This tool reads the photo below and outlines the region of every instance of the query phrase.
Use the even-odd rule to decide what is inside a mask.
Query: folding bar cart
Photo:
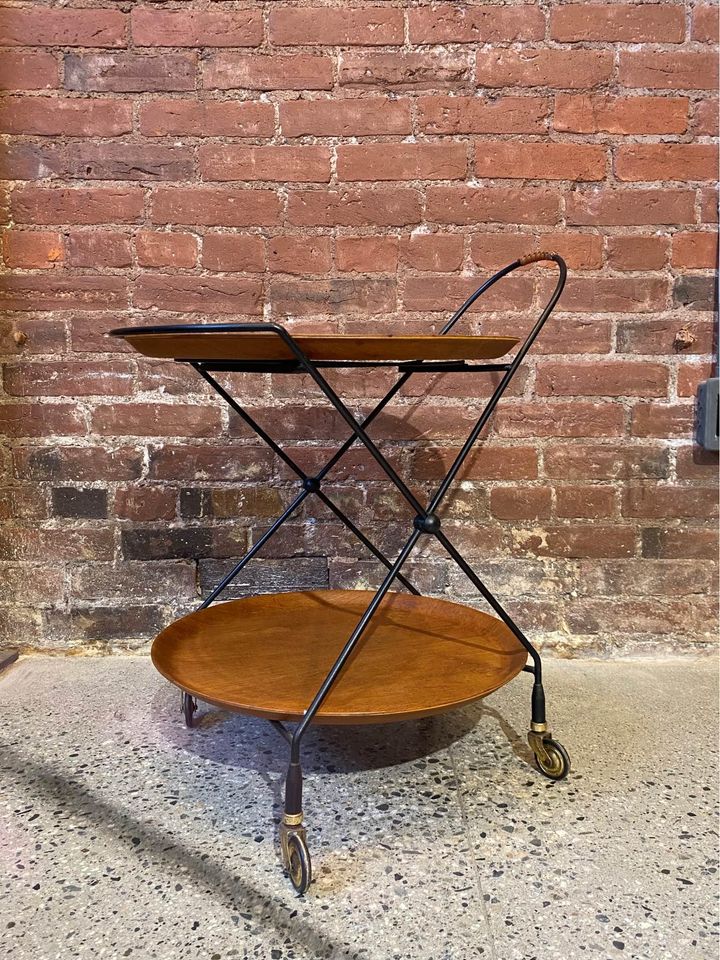
[[[303,822],[300,744],[311,722],[332,724],[388,722],[434,714],[479,699],[503,685],[523,670],[533,674],[529,742],[541,773],[556,781],[567,776],[570,761],[563,746],[551,737],[546,719],[541,656],[445,534],[437,510],[511,380],[560,297],[566,278],[566,265],[558,254],[538,252],[512,262],[479,287],[435,336],[300,336],[274,323],[228,323],[130,327],[111,331],[146,356],[187,362],[258,435],[299,479],[300,490],[290,504],[194,612],[172,623],[153,641],[152,660],[159,672],[180,688],[185,722],[191,728],[198,698],[216,705],[269,719],[290,745],[280,837],[283,863],[297,892],[304,893],[311,880],[311,863]],[[503,376],[428,504],[421,503],[368,435],[367,428],[414,373],[447,371],[472,374],[501,372]],[[311,494],[316,495],[388,571],[377,591],[325,590],[250,596],[210,607],[237,575]],[[212,375],[232,371],[307,374],[350,428],[351,434],[320,471],[308,476]],[[415,514],[407,538],[394,560],[389,559],[334,502],[324,488],[326,476],[357,440],[363,444]],[[449,333],[477,298],[502,278],[526,264],[552,260],[559,268],[558,282],[544,310],[510,362],[494,362],[519,343],[514,337],[456,336]],[[448,601],[423,597],[401,571],[419,539],[434,536],[498,616]],[[372,411],[360,422],[328,383],[323,370],[342,367],[355,369],[396,367],[399,378]],[[408,593],[389,592],[396,580]],[[297,722],[293,731],[284,725],[287,721]]]

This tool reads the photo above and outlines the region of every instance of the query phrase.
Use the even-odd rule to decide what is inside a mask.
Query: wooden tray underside
[[[331,361],[487,360],[500,358],[519,342],[516,338],[473,336],[375,336],[295,335],[294,340],[309,359]],[[260,361],[291,360],[295,357],[285,342],[276,334],[261,332],[238,332],[214,330],[208,325],[208,330],[180,332],[175,328],[160,332],[144,332],[142,328],[113,331],[113,335],[122,337],[139,352],[149,357],[182,360],[207,360]]]
[[[262,595],[223,603],[178,619],[154,640],[151,659],[159,672],[176,685],[209,703],[258,716],[282,720],[300,720],[373,596],[373,592],[337,590]],[[501,687],[521,671],[527,660],[526,650],[500,620],[460,604],[406,594],[388,593],[313,721],[331,724],[389,722],[438,713],[478,699]]]

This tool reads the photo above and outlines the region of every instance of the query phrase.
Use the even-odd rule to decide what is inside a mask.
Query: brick
[[[275,272],[304,275],[305,274],[324,274],[330,271],[332,264],[332,246],[331,239],[327,237],[311,236],[296,237],[292,236],[279,236],[268,240],[267,258],[268,268]]]
[[[135,144],[84,144],[75,146],[68,146],[63,150],[64,168],[68,177],[86,179],[139,180],[183,180],[193,177],[193,155],[183,146],[166,146]]]
[[[386,97],[364,97],[360,99],[343,99],[335,98],[326,100],[308,100],[282,101],[279,106],[280,123],[283,135],[287,137],[312,136],[331,136],[336,137],[410,134],[412,130],[409,101],[393,99]]]
[[[0,306],[6,310],[29,311],[43,311],[81,309],[88,310],[105,310],[115,307],[126,307],[128,303],[128,286],[126,278],[103,276],[70,276],[46,275],[26,275],[5,276],[0,279]]]
[[[632,406],[630,433],[634,436],[667,438],[672,437],[686,437],[692,435],[694,416],[694,412],[691,404],[672,404],[644,403],[640,402]]]
[[[132,260],[129,237],[121,233],[106,231],[70,231],[66,238],[67,261],[70,265],[78,267],[106,267],[117,268],[131,266]]]
[[[140,218],[143,212],[144,198],[142,189],[131,187],[107,188],[46,188],[33,186],[14,189],[12,197],[12,210],[14,219],[20,223],[59,224],[93,224],[134,222]]]
[[[629,622],[633,624],[633,632],[640,638],[644,635],[659,636],[677,634],[684,636],[690,631],[697,640],[710,635],[714,612],[704,598],[695,600],[689,611],[687,600],[649,599],[636,598],[618,602],[618,598],[574,601],[567,615],[567,628],[577,634],[610,633],[614,643],[618,634],[627,631]]]
[[[696,397],[698,384],[715,375],[712,361],[703,361],[695,359],[678,363],[677,376],[677,393],[679,397]]]
[[[247,539],[245,531],[236,530],[234,549],[218,549],[215,541],[217,530],[206,527],[169,528],[165,526],[160,528],[126,529],[121,531],[121,553],[124,560],[149,561],[169,559],[197,559],[208,556],[225,556],[242,555],[245,551]]]
[[[514,438],[541,437],[607,437],[618,436],[624,433],[625,418],[623,409],[617,404],[605,402],[559,401],[540,404],[535,401],[531,403],[506,403],[499,406],[495,419],[495,431],[498,436]]]
[[[124,46],[127,18],[124,13],[108,9],[67,9],[40,7],[23,8],[2,7],[0,11],[0,35],[5,46],[80,46],[113,48]]]
[[[12,96],[4,99],[0,105],[0,128],[4,133],[46,136],[75,136],[86,137],[93,136],[112,137],[132,131],[132,104],[125,102],[97,99],[50,97],[22,97]]]
[[[572,444],[551,443],[546,449],[544,455],[544,468],[546,476],[563,481],[587,480],[664,479],[669,475],[668,453],[665,446],[624,442],[620,443]]]
[[[150,101],[140,105],[140,132],[145,136],[194,136],[210,137],[221,136],[244,137],[272,137],[274,130],[274,112],[272,104],[247,101],[231,101],[171,99]]]
[[[295,226],[398,226],[419,223],[421,219],[421,209],[417,192],[410,189],[355,189],[348,188],[335,190],[292,191],[288,203],[288,223]]]
[[[452,234],[445,235],[439,234],[417,234],[409,237],[401,243],[400,250],[402,262],[416,270],[436,272],[443,272],[459,270],[463,261],[463,237]]]
[[[637,235],[608,237],[607,245],[608,264],[617,270],[653,270],[662,269],[666,263],[669,246],[669,238],[665,237]]]
[[[644,189],[597,187],[591,189],[574,191],[566,198],[566,216],[568,224],[587,225],[637,225],[690,223],[694,222],[695,195],[693,191],[676,189]]]
[[[52,510],[56,517],[94,519],[102,519],[107,517],[107,491],[99,488],[57,487],[51,490]]]
[[[2,238],[3,258],[7,267],[15,269],[50,269],[63,261],[63,244],[61,235],[54,231],[27,231],[11,230],[4,233]]]
[[[565,89],[579,89],[595,87],[609,80],[613,69],[612,53],[605,50],[575,50],[532,48],[527,47],[519,50],[501,49],[478,52],[476,56],[476,83],[482,87],[545,87]]]
[[[552,224],[557,223],[560,216],[559,197],[556,190],[542,187],[491,187],[479,188],[459,187],[428,187],[427,192],[427,220],[446,224],[475,225],[479,222],[521,223],[538,224],[545,223]]]
[[[110,560],[113,556],[113,533],[111,529],[65,528],[43,529],[16,526],[0,533],[0,559],[9,560],[25,560],[58,561],[62,562],[84,560]]]
[[[700,218],[702,223],[709,223],[718,224],[718,198],[717,189],[714,187],[704,189],[699,191],[700,205]]]
[[[320,146],[274,146],[204,145],[199,148],[198,154],[200,175],[204,180],[229,181],[329,182],[331,153],[329,148]]]
[[[692,8],[692,20],[691,39],[697,41],[715,44],[718,42],[718,36],[720,32],[720,12],[716,4],[698,4]]]
[[[344,271],[393,273],[397,270],[398,258],[398,237],[379,236],[377,237],[338,237],[336,244],[336,255],[337,269]]]
[[[676,475],[679,480],[697,480],[715,483],[718,473],[719,459],[718,452],[708,451],[694,444],[689,444],[677,449],[676,458]]]
[[[615,158],[615,171],[618,179],[627,181],[712,180],[716,179],[718,164],[718,146],[710,144],[664,144],[636,144],[618,147]]]
[[[655,311],[664,307],[667,301],[668,291],[668,283],[664,277],[643,276],[630,278],[606,277],[577,277],[563,294],[562,303],[563,310],[578,312],[608,312],[639,313]]]
[[[73,567],[71,578],[71,588],[74,596],[84,600],[145,600],[154,602],[158,600],[174,600],[180,597],[193,597],[195,592],[195,568],[190,563],[159,562],[122,562],[110,564],[78,564]]]
[[[675,279],[673,289],[673,304],[680,307],[684,307],[693,311],[714,311],[717,307],[717,289],[714,277],[694,276],[683,276]]]
[[[377,314],[395,309],[396,297],[395,280],[381,279],[364,280],[340,277],[326,280],[273,281],[268,298],[274,314],[300,316],[321,314],[340,315],[347,313]]]
[[[717,90],[718,82],[718,68],[717,59],[714,54],[704,52],[651,50],[647,48],[639,51],[621,50],[619,56],[619,81],[623,86],[674,90],[691,89]]]
[[[257,236],[244,236],[233,234],[221,234],[211,233],[204,235],[202,253],[202,264],[205,269],[226,272],[262,272],[265,268],[265,252],[262,238]]]
[[[708,488],[693,486],[670,486],[646,483],[638,485],[634,484],[627,487],[623,494],[622,510],[623,516],[635,518],[672,518],[689,519],[718,517],[718,500],[716,491],[713,487]]]
[[[490,509],[492,514],[499,519],[516,520],[526,520],[542,518],[549,518],[551,511],[551,492],[549,488],[522,487],[494,487],[490,492]]]
[[[177,510],[177,496],[174,489],[160,486],[150,486],[145,484],[129,487],[117,488],[114,499],[114,513],[118,518],[143,522],[162,520],[172,520],[176,518]]]
[[[139,309],[157,309],[181,312],[196,312],[206,314],[234,314],[257,315],[262,313],[261,291],[262,287],[260,281],[252,279],[215,278],[175,275],[156,275],[142,275],[136,280],[133,290],[134,306]]]
[[[436,44],[531,40],[541,40],[545,33],[545,19],[541,8],[533,5],[521,5],[501,7],[491,5],[462,7],[449,3],[443,3],[430,7],[409,9],[409,34],[411,43],[431,43]]]
[[[642,556],[654,559],[701,559],[716,560],[718,550],[718,538],[716,529],[647,527],[641,530],[642,546]]]
[[[40,90],[56,88],[59,84],[58,59],[51,53],[23,50],[16,51],[6,50],[3,54],[2,62],[0,66],[0,89],[5,91],[24,90]]]
[[[219,410],[214,407],[185,404],[158,404],[137,402],[132,403],[98,404],[92,414],[92,432],[97,435],[121,437],[125,436],[168,437],[176,436],[191,437],[213,437],[219,432],[221,420]]]
[[[3,580],[7,590],[17,603],[27,603],[36,606],[42,606],[59,605],[64,598],[64,573],[55,566],[45,567],[34,565],[32,569],[32,575],[28,576],[28,569],[25,565],[11,566],[5,563],[2,570]],[[10,613],[6,608],[4,614]]]
[[[692,130],[696,136],[716,136],[718,125],[719,102],[717,98],[705,98],[695,104],[691,126]]]
[[[602,362],[576,363],[571,364],[546,362],[539,368],[536,381],[536,392],[538,396],[644,396],[665,397],[667,393],[668,377],[668,367],[659,363],[639,361],[607,360]]]
[[[537,556],[555,556],[569,559],[596,558],[618,558],[634,556],[636,535],[634,526],[621,526],[617,524],[603,526],[594,523],[578,524],[579,525],[545,526],[539,530],[513,530],[514,545],[519,550]]]
[[[616,597],[625,594],[632,596],[686,597],[696,594],[713,593],[714,581],[712,566],[689,561],[676,563],[666,560],[653,560],[642,558],[596,565],[582,564],[581,571],[584,592],[592,595],[603,594]]]
[[[128,53],[100,54],[68,54],[65,58],[65,88],[70,90],[106,92],[141,92],[194,90],[196,85],[197,57],[196,53],[170,53],[142,55]]]
[[[295,90],[330,90],[333,84],[332,59],[326,56],[301,54],[287,55],[274,53],[270,55],[226,53],[209,54],[203,64],[203,86],[208,89]]]
[[[341,86],[354,87],[371,87],[375,89],[411,89],[420,90],[427,89],[456,88],[468,82],[471,75],[471,68],[467,55],[448,52],[366,53],[351,51],[340,55],[339,80]]]
[[[596,144],[534,143],[519,144],[513,141],[493,141],[484,140],[475,142],[475,174],[481,178],[504,178],[578,180],[590,181],[605,179],[606,151],[604,147]]]
[[[176,10],[170,11],[147,7],[132,9],[131,28],[133,42],[136,46],[205,47],[256,47],[262,42],[263,28],[261,10],[234,9],[230,12],[223,12],[195,10]]]
[[[429,180],[464,179],[467,171],[467,147],[463,144],[384,144],[338,146],[337,151],[337,169],[338,179],[352,181],[412,180],[416,179]]]
[[[28,486],[16,486],[5,488],[0,488],[0,519],[5,520],[30,519],[42,520],[49,518],[47,499],[43,490]]]
[[[14,471],[18,478],[34,481],[69,481],[73,482],[131,480],[139,477],[143,466],[142,450],[131,447],[120,447],[112,450],[96,446],[64,446],[23,446],[13,451]],[[45,405],[45,410],[73,410],[68,405],[59,409],[57,404]],[[26,408],[37,409],[39,417],[43,405],[21,405]]]
[[[418,123],[419,129],[427,133],[442,134],[487,133],[545,133],[549,106],[547,97],[504,97],[422,96],[417,99]]]
[[[50,362],[23,362],[19,364],[9,363],[4,366],[3,382],[5,391],[11,396],[82,396],[131,394],[133,386],[133,372],[129,365],[121,361],[86,362],[70,361],[54,361]]]
[[[706,354],[712,352],[712,324],[707,320],[694,318],[688,327],[695,338],[693,344],[678,343],[678,334],[685,325],[678,317],[671,314],[668,318],[656,319],[652,316],[638,319],[621,320],[617,326],[617,346],[618,352],[628,353],[668,355],[679,352],[697,354]]]
[[[84,434],[86,430],[84,419],[76,404],[28,403],[5,403],[0,406],[0,429],[5,436],[12,438],[59,436],[75,436]]]
[[[185,233],[150,231],[142,231],[135,236],[135,249],[139,265],[147,267],[160,267],[191,268],[196,265],[197,257],[197,240],[192,234]]]
[[[618,135],[683,133],[687,130],[689,101],[686,97],[660,97],[644,96],[622,97],[600,94],[566,94],[560,93],[556,95],[553,128],[561,132],[584,133],[606,133]]]
[[[404,27],[402,10],[382,7],[350,7],[334,8],[325,6],[317,7],[271,9],[269,17],[269,40],[274,45],[364,46],[402,44],[404,37]]]
[[[615,492],[613,488],[608,486],[567,486],[556,488],[556,513],[559,518],[581,518],[585,519],[606,518],[614,516],[615,512]]]
[[[712,268],[717,264],[718,246],[718,240],[716,232],[701,232],[681,231],[672,236],[672,266],[680,268]]]
[[[173,188],[159,187],[155,192],[152,201],[152,222],[160,224],[193,224],[213,226],[256,226],[277,224],[279,218],[279,201],[275,191],[185,187]]]
[[[20,356],[24,357],[40,354],[54,354],[59,356],[66,352],[66,332],[64,318],[59,317],[35,316],[22,313],[20,316],[0,318],[0,348],[6,356]]]
[[[244,517],[275,519],[290,502],[278,489],[259,488],[244,485],[241,489],[184,487],[180,491],[180,516],[196,519],[210,517],[221,519],[236,519]]]
[[[605,42],[648,43],[680,43],[685,37],[685,11],[678,6],[658,4],[647,5],[615,3],[611,4],[598,3],[590,6],[583,4],[566,4],[551,10],[550,21],[550,37],[560,42],[595,41]]]
[[[199,481],[237,481],[256,482],[268,480],[274,467],[274,457],[271,451],[255,446],[240,446],[236,443],[217,446],[178,445],[164,442],[159,446],[150,450],[148,476],[155,480],[189,480],[195,483]]]
[[[453,275],[428,275],[419,277],[409,277],[406,282],[403,300],[404,310],[429,311],[435,310],[446,311],[459,307],[479,286],[478,278]],[[520,310],[528,308],[532,302],[534,290],[532,279],[517,277],[506,280],[502,285],[495,286],[479,299],[473,307],[475,311],[489,311],[501,309],[511,309]]]
[[[476,450],[468,456],[458,476],[458,480],[529,480],[536,479],[538,474],[537,453],[534,448],[513,446],[487,445],[481,450]],[[459,448],[417,447],[412,456],[412,476],[420,480],[433,480],[437,482],[449,468],[459,452]]]

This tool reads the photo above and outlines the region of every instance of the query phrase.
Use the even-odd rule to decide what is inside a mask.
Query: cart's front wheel
[[[184,691],[182,693],[182,710],[186,727],[191,728],[194,726],[194,720],[193,716],[198,708],[197,701],[189,694]]]
[[[304,839],[298,833],[290,833],[287,838],[287,852],[288,860],[287,867],[289,876],[295,890],[300,894],[305,893],[311,883],[312,877],[311,859],[307,845]]]
[[[543,755],[539,752],[535,753],[536,762],[539,769],[547,778],[554,780],[562,780],[568,775],[570,768],[570,760],[566,750],[559,742],[551,738],[542,740]]]

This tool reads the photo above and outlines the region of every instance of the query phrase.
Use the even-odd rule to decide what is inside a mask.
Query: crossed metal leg
[[[445,334],[484,291],[512,270],[537,260],[552,260],[561,268],[557,287],[540,317],[510,364],[469,364],[463,361],[425,361],[385,364],[373,361],[348,364],[354,366],[396,366],[401,376],[369,414],[359,422],[323,376],[322,369],[346,364],[311,361],[284,328],[273,324],[249,324],[242,327],[274,332],[286,343],[296,360],[267,363],[261,369],[309,374],[329,402],[350,427],[351,435],[316,475],[309,477],[212,375],[212,371],[259,369],[247,363],[190,361],[192,366],[299,478],[302,488],[286,509],[201,604],[200,610],[211,604],[311,494],[316,495],[388,571],[303,716],[292,733],[279,722],[273,722],[290,744],[290,760],[285,786],[285,805],[281,833],[282,858],[296,889],[303,893],[311,881],[311,867],[303,821],[300,749],[302,737],[322,705],[374,614],[396,580],[416,596],[419,592],[401,571],[421,537],[433,535],[527,651],[532,663],[523,668],[534,675],[531,703],[531,727],[528,738],[540,770],[551,779],[562,779],[570,771],[567,752],[550,735],[546,719],[541,656],[444,533],[437,511],[524,357],[556,303],[565,284],[565,263],[555,254],[542,253],[518,260],[492,277],[467,300],[441,331]],[[421,503],[368,435],[366,429],[414,373],[447,371],[465,372],[503,372],[503,376],[444,478],[426,506]],[[325,493],[321,486],[329,472],[359,439],[415,513],[408,538],[392,562]],[[183,709],[187,724],[191,726],[196,703],[188,694],[183,694]]]

